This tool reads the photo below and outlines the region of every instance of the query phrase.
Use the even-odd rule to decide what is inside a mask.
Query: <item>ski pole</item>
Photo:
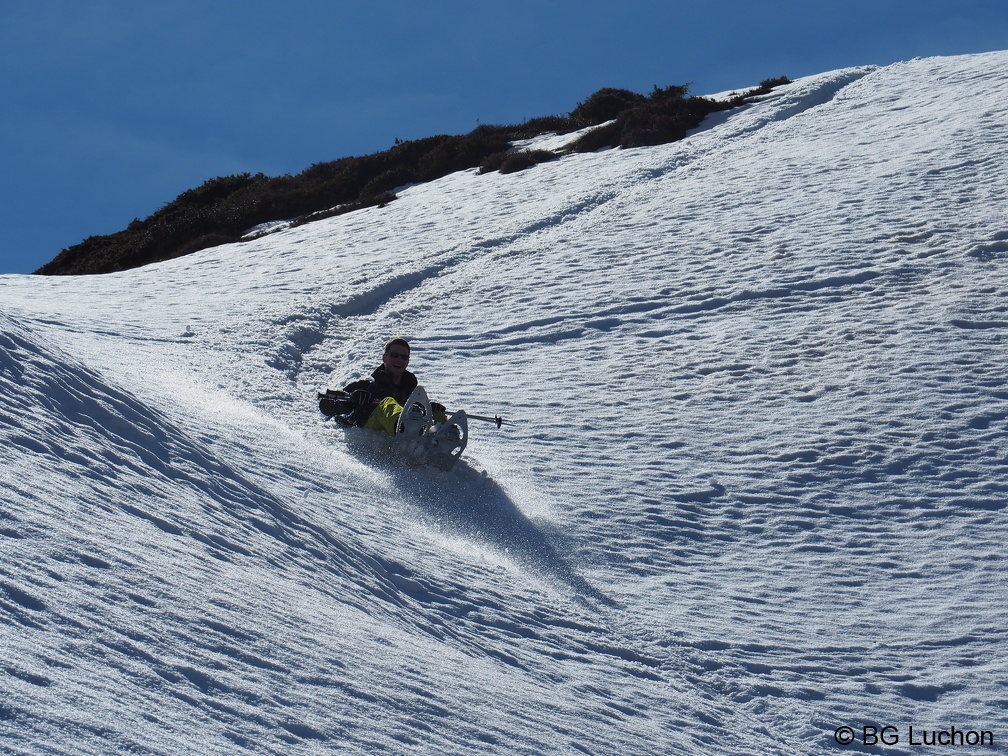
[[[516,425],[516,423],[505,419],[500,416],[494,416],[494,417],[478,415],[466,413],[466,418],[495,423],[499,429],[503,425]]]

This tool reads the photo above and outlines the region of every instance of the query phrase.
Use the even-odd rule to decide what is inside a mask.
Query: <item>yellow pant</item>
[[[383,430],[391,435],[395,435],[399,418],[404,408],[393,397],[386,397],[378,403],[368,418],[363,427],[374,430]],[[434,419],[441,424],[447,421],[446,415],[441,412],[434,412]]]
[[[374,430],[384,430],[391,435],[395,434],[399,417],[404,409],[393,397],[386,397],[379,402],[370,415],[363,427]]]

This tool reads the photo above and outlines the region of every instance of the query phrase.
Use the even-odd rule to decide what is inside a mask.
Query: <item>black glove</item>
[[[445,406],[437,402],[430,402],[433,412],[438,413],[447,414],[447,410],[446,410]]]
[[[373,402],[371,394],[366,390],[359,390],[352,392],[351,399],[357,407],[369,407]]]

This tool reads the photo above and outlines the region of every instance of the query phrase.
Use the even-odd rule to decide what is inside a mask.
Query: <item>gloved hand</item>
[[[431,407],[434,413],[448,414],[446,409],[445,406],[437,402],[431,402]]]
[[[352,402],[358,407],[369,407],[373,402],[371,394],[367,391],[362,389],[352,392],[350,397]]]

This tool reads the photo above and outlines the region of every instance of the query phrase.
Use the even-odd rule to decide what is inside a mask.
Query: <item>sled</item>
[[[468,415],[463,409],[453,413],[443,424],[436,421],[432,405],[423,386],[417,386],[407,400],[396,424],[396,434],[392,437],[380,432],[388,441],[386,448],[394,456],[409,466],[432,467],[442,470],[451,470],[466,448],[469,438]],[[343,391],[328,389],[323,393],[319,391],[319,408],[327,417],[331,417],[342,426],[349,428],[355,425],[353,421],[356,407],[350,395]]]

